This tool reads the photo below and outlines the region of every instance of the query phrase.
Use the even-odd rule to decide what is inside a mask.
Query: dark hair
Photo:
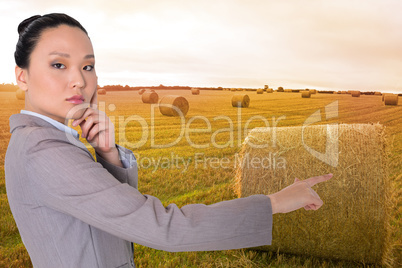
[[[61,25],[67,25],[73,27],[77,27],[88,35],[87,31],[84,28],[78,21],[71,17],[65,14],[59,13],[53,13],[40,16],[42,15],[36,15],[26,19],[19,24],[18,28],[19,38],[16,46],[16,50],[14,54],[15,61],[17,65],[21,68],[29,68],[30,58],[31,54],[34,49],[44,30],[51,28],[55,28]]]

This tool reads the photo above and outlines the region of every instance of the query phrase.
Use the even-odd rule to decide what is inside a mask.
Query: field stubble
[[[140,95],[136,92],[112,92],[99,96],[100,106],[110,117],[116,127],[116,141],[133,150],[139,163],[139,189],[142,193],[157,196],[164,204],[175,203],[180,206],[190,203],[200,203],[209,204],[235,198],[233,186],[236,156],[246,135],[245,128],[264,127],[268,121],[269,126],[301,126],[308,117],[319,109],[324,116],[324,106],[338,100],[338,116],[322,123],[380,123],[386,126],[386,131],[391,144],[391,154],[390,173],[393,184],[395,205],[391,223],[394,229],[392,238],[395,245],[394,260],[395,268],[402,260],[400,249],[402,242],[402,203],[402,186],[402,106],[384,106],[381,101],[381,96],[361,96],[357,99],[347,95],[316,94],[307,99],[302,99],[298,93],[255,94],[247,92],[251,99],[249,109],[239,109],[231,107],[231,98],[234,93],[227,91],[201,91],[201,95],[192,95],[190,91],[161,91],[157,94],[161,97],[169,94],[182,95],[189,101],[190,108],[184,122],[179,118],[162,116],[155,105],[153,113],[150,104],[142,103]],[[234,250],[214,252],[169,253],[135,245],[137,267],[327,267],[369,267],[370,265],[286,254],[275,252],[262,252],[255,249]],[[4,180],[4,157],[10,136],[8,117],[24,108],[24,102],[17,100],[14,93],[0,93],[0,215],[0,267],[31,267],[30,261],[16,229],[7,201]],[[170,143],[174,143],[174,147],[156,148]],[[185,125],[195,131],[186,131]],[[151,140],[152,128],[154,136]],[[225,158],[225,166],[221,160]]]

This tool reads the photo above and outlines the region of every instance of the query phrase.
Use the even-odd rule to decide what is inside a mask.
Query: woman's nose
[[[70,87],[72,88],[81,89],[85,87],[85,80],[83,75],[81,71],[82,70],[75,70],[73,71],[72,72],[70,82]]]

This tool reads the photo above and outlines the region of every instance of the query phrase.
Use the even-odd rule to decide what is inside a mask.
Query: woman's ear
[[[21,90],[26,91],[28,90],[28,85],[26,81],[27,79],[27,70],[19,67],[20,66],[16,66],[15,68],[15,72],[16,80],[18,85]]]

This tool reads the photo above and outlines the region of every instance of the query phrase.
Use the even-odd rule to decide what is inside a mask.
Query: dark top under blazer
[[[31,115],[17,114],[10,117],[10,126],[12,134],[6,155],[5,164],[6,187],[9,203],[23,242],[27,249],[34,267],[92,267],[133,267],[131,242],[166,251],[186,251],[221,250],[266,245],[271,243],[272,226],[272,213],[270,199],[264,195],[256,195],[209,205],[197,204],[187,205],[179,209],[174,203],[165,208],[158,199],[152,196],[141,194],[137,189],[137,166],[123,168],[112,165],[98,156],[96,161],[88,150],[79,145],[80,141],[71,135],[59,130],[44,120]],[[119,148],[127,155],[132,154],[130,150]]]

